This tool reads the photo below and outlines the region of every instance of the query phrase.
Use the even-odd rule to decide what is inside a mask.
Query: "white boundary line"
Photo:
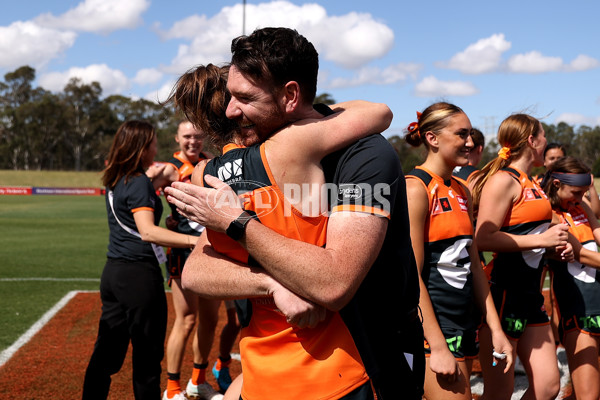
[[[55,314],[59,312],[69,301],[79,293],[84,293],[89,291],[78,290],[80,291],[70,291],[49,310],[9,347],[0,353],[0,368],[23,346],[36,334],[40,331],[49,320],[53,318]]]

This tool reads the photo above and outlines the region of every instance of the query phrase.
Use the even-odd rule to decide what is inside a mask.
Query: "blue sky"
[[[600,125],[600,2],[588,0],[454,1],[431,0],[427,2],[346,0],[286,1],[248,0],[246,7],[246,34],[260,26],[285,26],[295,28],[315,44],[321,60],[318,93],[328,92],[337,102],[358,98],[387,103],[394,113],[394,120],[386,135],[398,134],[417,117],[414,113],[441,99],[457,104],[486,135],[493,135],[502,119],[514,112],[527,111],[549,123],[567,122],[572,125]],[[60,91],[71,77],[78,76],[85,82],[100,81],[105,95],[114,94],[163,100],[179,75],[196,64],[228,62],[231,39],[242,33],[242,0],[80,0],[24,0],[4,3],[0,15],[0,75],[25,65],[36,68],[37,84],[49,90]]]

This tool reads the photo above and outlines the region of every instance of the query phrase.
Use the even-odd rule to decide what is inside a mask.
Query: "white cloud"
[[[495,71],[500,67],[502,54],[511,48],[511,43],[506,40],[504,34],[495,34],[488,38],[481,39],[475,43],[470,45],[463,51],[456,54],[447,62],[440,62],[436,64],[443,68],[455,69],[467,74],[481,74]]]
[[[530,73],[534,74],[547,72],[558,71],[563,68],[563,60],[559,57],[550,57],[542,55],[539,51],[532,51],[528,53],[515,55],[510,58],[507,65],[510,72],[521,73]]]
[[[306,35],[313,43],[324,59],[329,60],[345,68],[357,68],[374,59],[380,58],[390,51],[394,42],[394,33],[388,26],[376,21],[368,14],[352,12],[346,15],[337,17],[326,17],[314,25],[306,27]]]
[[[166,83],[156,90],[152,91],[148,93],[144,96],[145,99],[156,103],[163,102],[167,100],[176,82],[173,80]]]
[[[138,71],[136,75],[133,79],[133,83],[134,82],[140,85],[145,85],[157,83],[163,77],[163,73],[162,73],[156,69],[152,68],[145,68],[147,69],[142,69]]]
[[[130,86],[129,80],[121,71],[109,68],[106,64],[95,64],[82,68],[74,67],[64,72],[53,72],[42,75],[39,79],[40,86],[48,90],[55,91],[62,91],[71,78],[75,77],[81,79],[82,83],[89,84],[95,81],[99,82],[103,90],[103,96],[114,94],[119,94],[127,90]]]
[[[296,29],[315,45],[321,59],[325,59],[347,68],[356,68],[384,55],[392,48],[394,38],[393,31],[387,26],[374,20],[370,14],[351,13],[341,16],[328,16],[324,7],[317,4],[296,5],[286,1],[274,1],[269,3],[251,4],[246,5],[246,34],[250,33],[257,28],[269,26],[283,26]],[[243,6],[239,4],[231,7],[225,7],[213,17],[194,15],[177,22],[169,30],[158,33],[164,39],[180,38],[192,40],[189,44],[181,45],[175,58],[167,71],[175,73],[181,73],[198,64],[214,63],[219,64],[229,60],[231,40],[242,33],[242,18]]]
[[[63,32],[53,29],[42,27],[30,21],[25,22],[17,21],[6,27],[0,27],[0,67],[9,68],[17,68],[24,65],[29,65],[36,68],[43,67],[51,60],[57,57],[74,44],[76,37],[74,32],[65,31]]]
[[[58,29],[66,29],[79,31],[108,33],[120,29],[130,29],[142,24],[141,15],[150,5],[149,0],[85,0],[58,17],[48,13],[36,17],[35,22],[41,25]]]
[[[570,125],[585,125],[591,127],[600,126],[600,117],[588,117],[580,114],[570,113],[564,113],[555,118],[555,123],[564,122]]]
[[[419,97],[434,97],[457,96],[469,96],[477,94],[479,91],[474,85],[468,82],[454,81],[441,81],[433,76],[429,76],[425,78],[415,86],[415,95]]]
[[[593,69],[600,67],[600,61],[589,56],[581,54],[576,57],[569,65],[569,69],[575,71],[583,71]]]
[[[380,85],[388,85],[408,80],[409,78],[415,80],[419,71],[423,68],[420,64],[399,63],[382,69],[375,67],[365,67],[361,69],[351,78],[336,78],[328,82],[323,83],[324,86],[331,89],[349,87],[354,87],[367,84]]]

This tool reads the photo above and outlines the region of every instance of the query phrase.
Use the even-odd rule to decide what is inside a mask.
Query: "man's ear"
[[[301,100],[300,85],[295,81],[290,81],[283,87],[282,98],[283,103],[284,101],[285,112],[290,113],[295,111],[299,105]]]

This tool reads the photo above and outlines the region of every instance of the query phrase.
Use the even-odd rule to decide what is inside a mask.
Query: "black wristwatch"
[[[252,217],[252,216],[245,211],[243,211],[236,220],[232,221],[229,226],[226,230],[226,234],[231,238],[237,241],[242,238],[245,233],[246,226]]]

